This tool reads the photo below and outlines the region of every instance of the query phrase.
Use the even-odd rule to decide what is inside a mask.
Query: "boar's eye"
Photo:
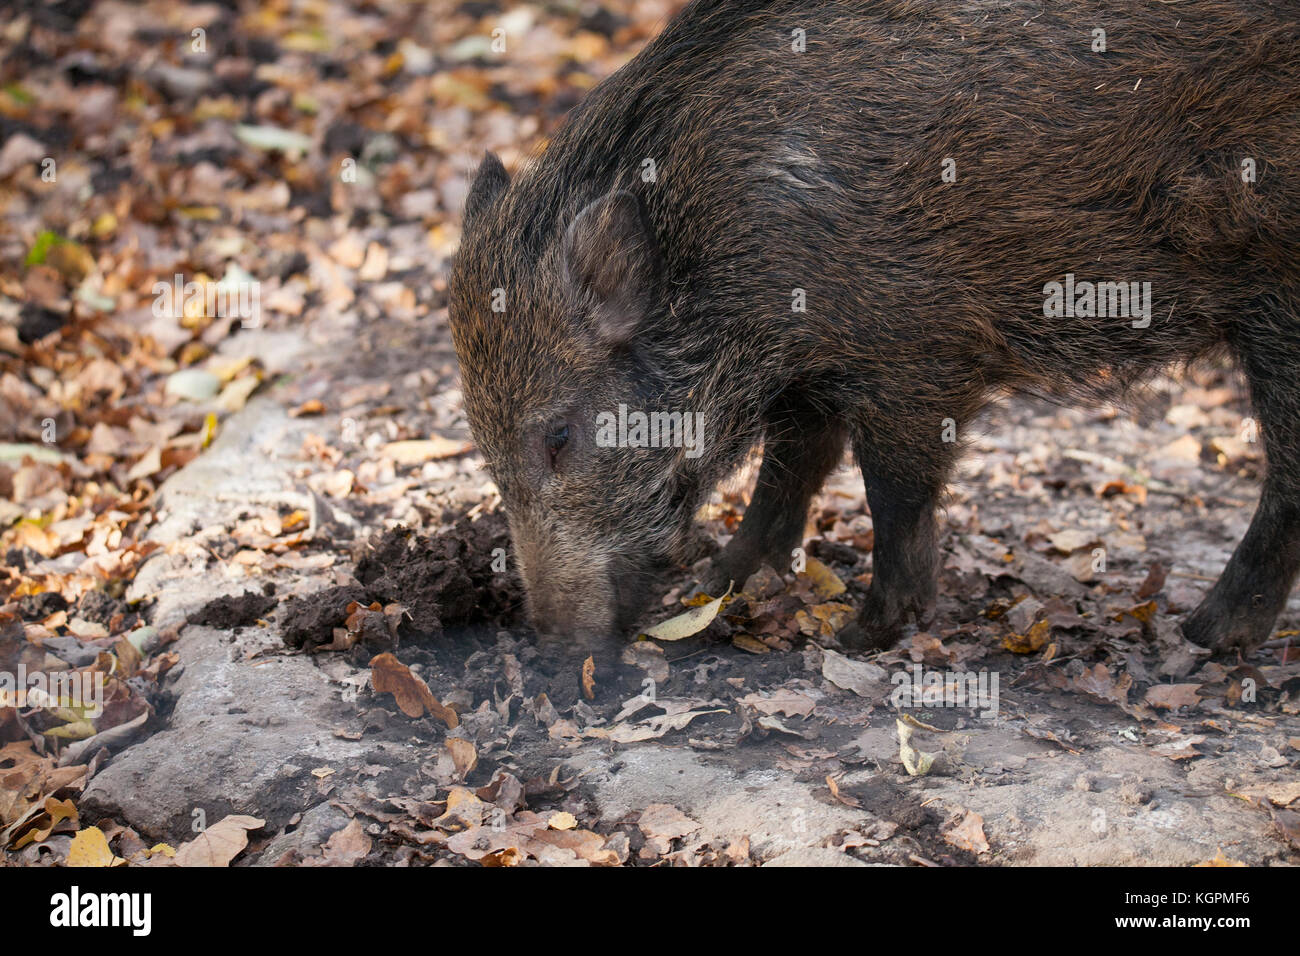
[[[559,454],[569,442],[570,430],[568,424],[561,424],[552,427],[548,432],[545,438],[545,445],[551,470],[556,469]]]

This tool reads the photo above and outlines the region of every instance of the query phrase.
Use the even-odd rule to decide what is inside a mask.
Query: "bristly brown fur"
[[[607,630],[646,600],[642,572],[681,550],[699,500],[765,435],[765,465],[743,527],[720,560],[720,574],[740,579],[762,559],[782,564],[799,538],[808,501],[850,438],[863,470],[876,529],[875,575],[861,628],[885,642],[934,598],[934,505],[959,449],[940,439],[947,418],[961,431],[995,390],[1035,390],[1078,401],[1116,392],[1155,370],[1227,346],[1248,376],[1270,458],[1257,519],[1216,587],[1187,625],[1189,636],[1220,648],[1252,645],[1267,635],[1300,565],[1300,14],[1294,3],[1194,0],[1176,4],[1071,0],[1049,3],[694,1],[635,59],[591,93],[545,150],[512,181],[489,159],[476,182],[452,279],[452,323],[470,421],[506,502],[534,611],[550,629]],[[637,222],[606,205],[606,282],[635,273],[637,314],[611,341],[598,299],[566,262],[565,235],[580,213],[619,190],[635,197],[657,257],[652,265],[628,246]],[[704,411],[708,422],[706,453],[695,460],[671,451],[592,448],[590,419],[617,406]],[[1150,281],[1154,308],[1149,328],[1134,328],[1129,318],[1045,318],[1043,288],[1071,272],[1088,281]],[[562,419],[576,426],[563,466],[546,468],[538,437]],[[806,290],[807,312],[791,311],[793,289]],[[1107,52],[1092,52],[1093,29],[1105,29]],[[806,30],[806,51],[791,51],[792,30]],[[504,290],[506,312],[491,311],[493,289]],[[956,182],[941,179],[944,160],[955,161]],[[654,160],[655,182],[642,182],[644,160]],[[1246,159],[1255,163],[1255,182],[1240,175]]]

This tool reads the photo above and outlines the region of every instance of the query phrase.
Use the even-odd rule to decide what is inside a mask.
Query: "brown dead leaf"
[[[766,715],[781,714],[787,716],[809,717],[815,708],[815,702],[811,697],[789,689],[780,689],[768,695],[753,693],[739,699],[738,703],[747,705]]]
[[[1158,594],[1164,586],[1168,571],[1159,561],[1153,561],[1149,566],[1147,576],[1135,593],[1135,597],[1140,601],[1144,601]]]
[[[364,831],[360,819],[353,819],[347,826],[333,833],[324,846],[323,860],[331,865],[344,866],[352,866],[371,852],[372,840]]]
[[[647,837],[669,840],[680,838],[700,829],[701,825],[670,804],[650,804],[642,811],[638,820],[638,826]]]
[[[1278,807],[1287,807],[1300,800],[1300,782],[1294,781],[1286,781],[1245,787],[1240,790],[1240,795],[1251,797],[1261,797]]]
[[[426,439],[407,440],[390,442],[381,449],[382,455],[393,460],[397,465],[412,465],[459,456],[465,454],[473,449],[472,443],[467,441],[457,441],[436,436]]]
[[[861,809],[861,801],[840,792],[837,779],[834,775],[826,775],[825,780],[833,798],[840,803],[855,809]]]
[[[1158,684],[1148,689],[1145,696],[1146,702],[1157,709],[1172,710],[1177,710],[1185,707],[1189,709],[1196,707],[1200,700],[1197,692],[1200,688],[1200,684],[1188,683],[1182,684]]]
[[[1125,672],[1119,674],[1118,678],[1112,678],[1108,669],[1104,663],[1098,663],[1093,668],[1086,670],[1072,681],[1073,689],[1108,703],[1113,703],[1123,707],[1127,704],[1128,694],[1133,682],[1132,676]]]
[[[968,810],[958,824],[952,828],[943,832],[943,839],[951,845],[978,855],[987,852],[990,848],[984,833],[982,817],[973,811]]]
[[[184,867],[226,867],[248,845],[248,831],[261,828],[266,821],[251,816],[229,815],[177,849],[174,864]]]
[[[452,758],[458,778],[463,781],[477,764],[478,757],[476,749],[473,743],[467,740],[455,737],[448,737],[444,743]]]
[[[291,409],[289,412],[290,417],[301,417],[324,414],[325,406],[323,402],[318,399],[311,399]]]
[[[833,602],[811,606],[805,610],[796,611],[795,620],[800,632],[815,639],[827,639],[832,637],[848,623],[854,613],[852,606],[837,602]]]
[[[455,711],[442,705],[431,692],[425,682],[414,674],[391,653],[383,653],[370,660],[372,685],[377,693],[391,693],[404,714],[414,719],[423,716],[426,710],[433,716],[444,722],[448,728],[456,728],[459,722]]]

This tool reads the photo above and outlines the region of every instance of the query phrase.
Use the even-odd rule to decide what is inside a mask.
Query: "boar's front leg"
[[[763,460],[752,499],[736,534],[715,560],[706,585],[711,595],[723,592],[731,581],[738,590],[747,578],[765,563],[781,573],[790,567],[793,549],[800,545],[811,499],[842,456],[846,437],[845,426],[825,416],[803,398],[788,394],[780,399],[765,416]]]
[[[933,611],[937,588],[937,536],[936,509],[953,456],[952,445],[917,447],[915,438],[878,434],[864,430],[854,437],[855,453],[863,473],[867,499],[874,524],[873,577],[859,618],[839,633],[838,638],[845,647],[856,649],[865,647],[886,648],[896,643],[910,617],[923,626]]]

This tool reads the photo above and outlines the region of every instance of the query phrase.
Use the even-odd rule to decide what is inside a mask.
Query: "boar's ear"
[[[594,302],[593,319],[596,335],[607,344],[622,345],[632,337],[648,306],[659,266],[657,246],[637,198],[628,191],[615,191],[589,204],[577,216],[567,230],[563,246],[564,267],[570,287],[578,296]]]
[[[466,201],[462,224],[467,227],[475,218],[492,205],[509,184],[509,176],[498,157],[488,150],[479,165]]]

